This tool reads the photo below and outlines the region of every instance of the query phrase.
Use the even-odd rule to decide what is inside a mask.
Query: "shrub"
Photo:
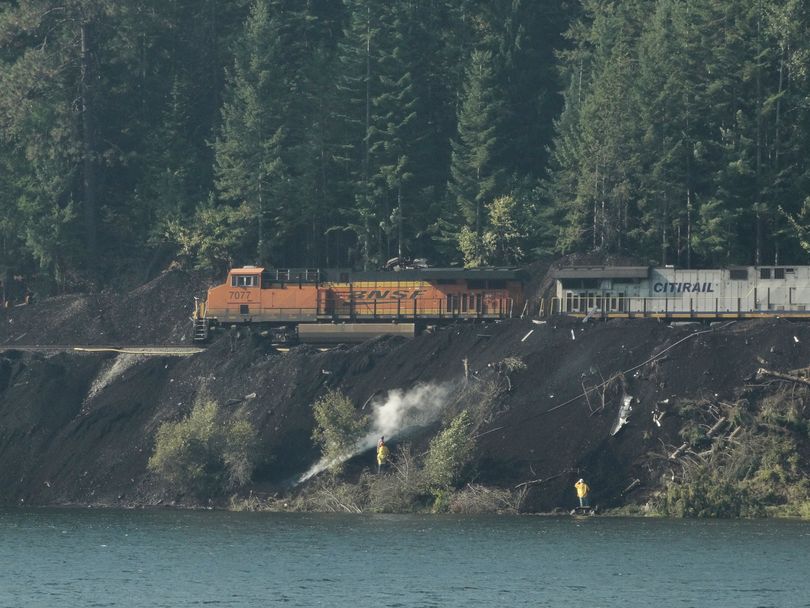
[[[391,463],[390,473],[379,475],[368,475],[364,477],[368,487],[368,494],[369,500],[368,509],[373,512],[404,512],[417,511],[427,504],[426,497],[423,491],[422,472],[410,445],[406,443],[399,446],[396,454]]]
[[[495,513],[517,513],[519,509],[520,496],[511,494],[510,490],[469,484],[454,494],[449,501],[449,510],[454,513],[472,514]]]
[[[176,490],[201,495],[222,494],[225,490],[240,487],[249,481],[254,467],[258,440],[256,431],[249,421],[241,419],[223,421],[217,403],[204,397],[197,402],[188,416],[180,421],[164,423],[158,428],[154,451],[148,462],[148,467]]]
[[[748,502],[747,497],[739,486],[702,466],[699,470],[694,471],[692,476],[688,481],[667,484],[662,497],[661,508],[662,515],[674,517],[697,517],[701,518],[734,517],[740,516]]]
[[[451,422],[448,427],[431,440],[424,464],[424,469],[427,483],[434,488],[448,488],[454,486],[461,481],[463,472],[472,459],[475,442],[471,432],[473,427],[473,422],[468,412],[464,411]]]
[[[358,416],[351,400],[339,390],[331,390],[313,404],[313,408],[316,425],[312,437],[321,447],[323,457],[331,463],[329,468],[334,474],[342,469],[344,459],[351,454],[360,439],[366,434],[369,422],[368,416]]]
[[[509,356],[504,358],[500,363],[504,370],[508,373],[519,371],[527,369],[527,365],[520,357],[514,356]]]
[[[320,512],[336,512],[361,513],[368,502],[367,489],[367,484],[361,482],[356,484],[340,482],[333,476],[320,476],[307,493],[299,498],[296,509]]]
[[[256,463],[257,439],[257,433],[252,424],[247,419],[236,419],[222,429],[224,439],[223,444],[222,457],[227,473],[227,484],[229,488],[236,488],[246,485],[250,480]]]

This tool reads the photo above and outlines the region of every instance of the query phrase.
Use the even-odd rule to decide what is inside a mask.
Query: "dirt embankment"
[[[229,412],[246,414],[260,432],[262,452],[269,456],[255,473],[253,490],[264,493],[283,491],[287,481],[307,470],[319,457],[310,437],[313,423],[310,404],[329,388],[340,387],[360,408],[372,396],[422,383],[461,382],[466,358],[469,382],[506,357],[521,357],[527,368],[509,375],[512,388],[501,396],[496,415],[479,433],[476,463],[480,483],[509,488],[528,483],[530,489],[523,506],[528,511],[547,511],[570,504],[573,480],[588,477],[600,505],[615,505],[642,500],[673,467],[667,456],[683,443],[679,434],[685,423],[678,406],[684,402],[722,403],[765,389],[752,379],[758,367],[784,371],[806,366],[810,360],[810,326],[779,320],[703,325],[668,326],[652,321],[616,321],[585,324],[557,318],[541,323],[528,319],[489,324],[448,326],[412,340],[384,338],[322,352],[304,344],[284,354],[258,340],[243,338],[233,350],[227,338],[216,341],[203,353],[185,358],[100,354],[32,354],[6,349],[0,359],[0,479],[5,504],[93,503],[126,506],[172,501],[146,467],[159,423],[187,415],[201,390],[206,390]],[[188,335],[190,304],[196,283],[184,275],[167,274],[133,294],[109,299],[116,303],[95,316],[98,301],[91,298],[57,299],[14,311],[4,340],[52,343],[82,342],[173,343]],[[433,428],[406,437],[420,449],[428,444]],[[631,396],[627,423],[614,433],[622,404]],[[369,466],[373,457],[369,452],[357,458],[354,466]]]
[[[201,276],[178,270],[169,270],[141,287],[125,293],[110,291],[93,294],[70,294],[39,300],[34,299],[34,304],[17,306],[7,310],[0,310],[0,347],[43,345],[87,345],[91,344],[118,345],[156,345],[185,343],[191,340],[191,327],[189,320],[193,310],[195,296],[205,297],[206,282]]]

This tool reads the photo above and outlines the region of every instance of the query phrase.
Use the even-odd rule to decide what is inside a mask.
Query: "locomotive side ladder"
[[[193,342],[203,342],[208,339],[209,329],[209,321],[206,317],[206,303],[201,303],[197,297],[195,297],[193,320],[194,325],[193,330]]]

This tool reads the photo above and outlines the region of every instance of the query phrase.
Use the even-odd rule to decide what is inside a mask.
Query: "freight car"
[[[642,266],[635,267],[575,266],[558,270],[555,275],[556,283],[555,295],[545,308],[545,313],[594,318],[656,318],[664,320],[713,320],[770,317],[776,316],[799,319],[810,319],[810,266],[742,266],[723,269],[678,269],[669,266],[661,268]]]
[[[504,319],[521,313],[524,305],[522,279],[519,271],[512,268],[460,269],[420,268],[380,271],[354,271],[346,269],[274,269],[247,266],[230,270],[224,283],[209,289],[206,301],[195,303],[194,320],[195,325],[194,340],[206,340],[210,329],[219,326],[249,326],[268,332],[275,341],[343,342],[360,341],[373,336],[390,334],[413,336],[421,327],[460,320]]]

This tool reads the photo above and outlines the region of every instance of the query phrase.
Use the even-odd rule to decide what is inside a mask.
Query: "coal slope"
[[[195,296],[204,298],[207,283],[201,275],[175,269],[165,271],[153,280],[130,291],[108,291],[84,294],[67,294],[35,301],[31,304],[0,310],[0,347],[63,345],[156,345],[190,343],[192,335],[191,321]]]
[[[371,396],[424,383],[460,382],[464,377],[464,358],[471,376],[485,373],[489,365],[510,357],[521,357],[527,368],[510,374],[511,390],[500,395],[497,416],[479,431],[476,456],[477,482],[508,488],[528,487],[524,510],[547,511],[571,506],[573,481],[584,476],[592,487],[595,501],[605,507],[640,501],[659,483],[667,453],[682,442],[677,435],[682,425],[677,406],[681,402],[734,400],[759,367],[785,371],[806,366],[810,358],[810,326],[779,320],[671,327],[652,321],[614,321],[585,324],[560,318],[544,322],[516,320],[494,324],[453,326],[411,340],[384,338],[322,352],[304,344],[284,354],[257,339],[243,338],[233,348],[227,338],[212,344],[204,353],[183,359],[101,354],[44,355],[6,351],[0,360],[0,479],[5,504],[94,504],[127,506],[193,502],[193,498],[168,495],[146,468],[159,424],[187,415],[201,390],[215,398],[226,412],[247,415],[260,431],[262,451],[269,456],[256,471],[253,490],[262,493],[285,492],[285,483],[309,468],[319,456],[310,439],[313,423],[310,404],[330,388],[342,388],[360,408]],[[406,439],[421,447],[429,441],[429,431],[391,438],[395,444]],[[621,406],[631,396],[630,411],[624,409],[626,423],[616,430]],[[361,455],[358,462],[372,464],[372,453]]]

